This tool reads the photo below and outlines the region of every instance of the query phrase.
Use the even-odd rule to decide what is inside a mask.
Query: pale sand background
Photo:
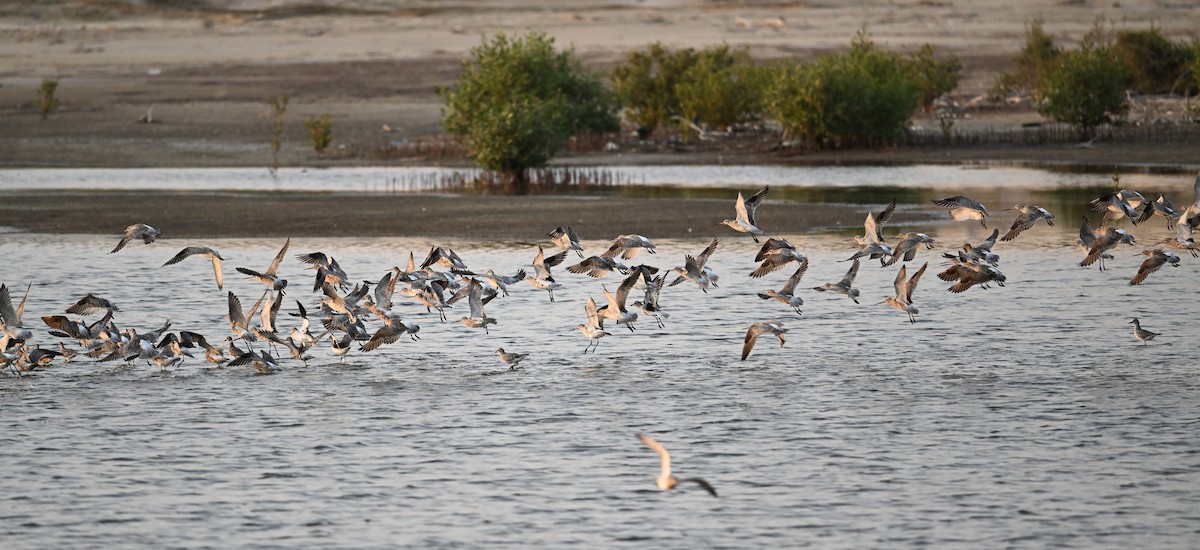
[[[1071,45],[1105,17],[1119,28],[1147,29],[1152,24],[1174,39],[1191,38],[1200,19],[1200,3],[1151,1],[893,0],[802,2],[600,1],[412,2],[336,2],[264,1],[175,1],[204,9],[149,9],[141,2],[10,2],[0,5],[0,140],[0,167],[109,166],[267,166],[271,123],[265,97],[289,93],[283,165],[388,164],[378,161],[317,159],[311,152],[301,124],[303,117],[331,113],[336,144],[367,147],[439,135],[437,86],[453,83],[462,61],[485,34],[543,30],[598,70],[610,67],[629,51],[659,40],[673,48],[728,44],[749,47],[755,58],[811,57],[823,51],[844,48],[863,25],[884,46],[907,50],[928,43],[963,60],[964,74],[957,96],[964,103],[982,94],[1022,47],[1026,22],[1037,16],[1062,45]],[[601,211],[622,212],[622,218],[595,214],[593,203],[566,198],[426,197],[357,198],[332,202],[320,196],[278,197],[69,194],[50,196],[8,195],[0,206],[0,225],[44,232],[116,232],[135,220],[162,226],[168,236],[340,235],[416,235],[539,239],[551,227],[531,229],[523,221],[531,214],[574,224],[591,236],[640,231],[657,236],[685,237],[731,213],[729,201],[690,201],[686,210],[664,200],[617,200]],[[1089,148],[1065,146],[892,149],[810,153],[781,157],[724,157],[725,162],[1032,161],[1196,166],[1197,143],[1097,144]],[[1027,104],[980,105],[961,111],[956,128],[1006,128],[1043,119]],[[773,205],[778,232],[790,232],[861,219],[862,214],[805,205]],[[560,159],[575,163],[713,162],[713,155],[623,153]],[[44,122],[33,110],[32,99],[41,78],[60,76],[62,108]],[[1182,120],[1180,105],[1145,103],[1136,117]],[[135,123],[152,106],[157,125]],[[462,215],[478,223],[459,224]]]

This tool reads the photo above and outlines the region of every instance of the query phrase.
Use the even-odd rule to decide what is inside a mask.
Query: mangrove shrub
[[[528,169],[544,166],[572,135],[586,131],[615,131],[618,127],[615,98],[602,84],[600,77],[586,71],[571,51],[557,51],[553,39],[535,31],[519,38],[510,38],[501,32],[472,50],[471,58],[463,62],[463,73],[454,86],[441,90],[445,101],[442,116],[443,127],[466,145],[472,159],[485,169],[502,173],[507,181],[525,182]]]

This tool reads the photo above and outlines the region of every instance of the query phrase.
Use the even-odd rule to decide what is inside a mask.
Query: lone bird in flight
[[[718,496],[717,492],[711,484],[702,478],[693,478],[679,479],[672,475],[670,461],[670,454],[659,442],[643,434],[637,434],[639,440],[656,452],[659,456],[661,460],[661,472],[655,479],[656,486],[663,491],[669,491],[677,486],[681,481],[686,482],[694,482],[700,486],[714,497]]]
[[[157,229],[149,225],[139,223],[127,227],[124,231],[121,239],[114,249],[110,253],[114,253],[122,249],[131,241],[135,239],[141,239],[145,244],[149,244],[155,241],[162,234]]]

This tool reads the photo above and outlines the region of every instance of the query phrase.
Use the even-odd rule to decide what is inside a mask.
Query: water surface
[[[451,308],[449,324],[398,296],[397,309],[421,325],[421,336],[338,362],[324,346],[307,365],[288,360],[280,373],[261,377],[248,367],[211,369],[197,359],[165,372],[146,365],[75,360],[26,377],[0,377],[2,530],[5,548],[142,546],[515,547],[1028,547],[1193,547],[1200,529],[1200,395],[1191,325],[1199,261],[1189,257],[1130,288],[1141,248],[1122,247],[1107,271],[1079,268],[1071,221],[996,246],[1009,285],[951,295],[936,277],[939,254],[986,235],[976,223],[931,226],[939,248],[917,256],[931,265],[914,296],[921,309],[917,324],[879,302],[890,293],[896,270],[866,263],[858,280],[862,304],[804,289],[803,316],[754,294],[783,284],[791,268],[752,280],[754,244],[728,232],[710,264],[723,278],[707,295],[689,283],[664,290],[661,303],[671,314],[664,329],[643,318],[635,332],[615,327],[593,356],[580,354],[586,342],[572,327],[583,321],[583,301],[619,284],[613,275],[599,281],[555,270],[564,287],[551,304],[546,293],[523,283],[486,307],[499,322],[488,335],[454,322],[466,307]],[[209,265],[195,258],[164,268],[161,264],[189,243],[215,246],[226,256],[226,287],[251,304],[264,288],[232,271],[235,265],[263,269],[283,242],[255,240],[161,241],[109,255],[115,236],[0,234],[0,280],[16,290],[34,282],[24,317],[33,328],[89,291],[117,302],[119,324],[150,331],[166,320],[219,341],[227,334],[225,294],[215,288]],[[355,281],[372,280],[436,243],[398,239],[299,239],[290,253],[332,252]],[[788,236],[812,259],[801,289],[840,279],[851,251],[845,235]],[[510,273],[532,260],[536,245],[524,242],[447,242],[475,269]],[[689,485],[667,495],[654,489],[658,460],[634,435],[648,433],[670,448],[678,475],[708,478],[722,495],[715,499]],[[747,325],[778,318],[791,328],[784,348],[763,340],[746,362],[738,358]],[[291,280],[284,312],[295,312],[294,299],[315,310],[310,271],[289,256],[280,272]],[[638,258],[667,269],[707,245],[706,239],[660,242],[658,255]],[[1148,346],[1136,345],[1127,322],[1135,315],[1162,335]],[[497,346],[533,355],[519,370],[507,371],[493,352]],[[1134,230],[1141,243],[1167,236],[1155,222]],[[591,239],[584,248],[597,254],[608,244]],[[57,342],[37,327],[37,344]]]

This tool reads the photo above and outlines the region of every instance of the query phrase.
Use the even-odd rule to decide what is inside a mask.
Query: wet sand
[[[0,224],[12,230],[57,234],[88,233],[111,233],[115,236],[132,222],[147,223],[163,231],[164,241],[178,238],[339,237],[413,237],[545,241],[547,232],[559,225],[572,225],[583,238],[603,240],[625,233],[638,233],[659,238],[706,238],[715,235],[749,239],[730,230],[713,226],[733,214],[733,201],[609,197],[408,195],[285,193],[189,193],[55,192],[10,194],[0,206]],[[760,222],[775,234],[792,234],[820,229],[853,228],[866,212],[850,205],[822,205],[768,202],[759,213]],[[929,219],[923,214],[898,213],[895,223]]]

